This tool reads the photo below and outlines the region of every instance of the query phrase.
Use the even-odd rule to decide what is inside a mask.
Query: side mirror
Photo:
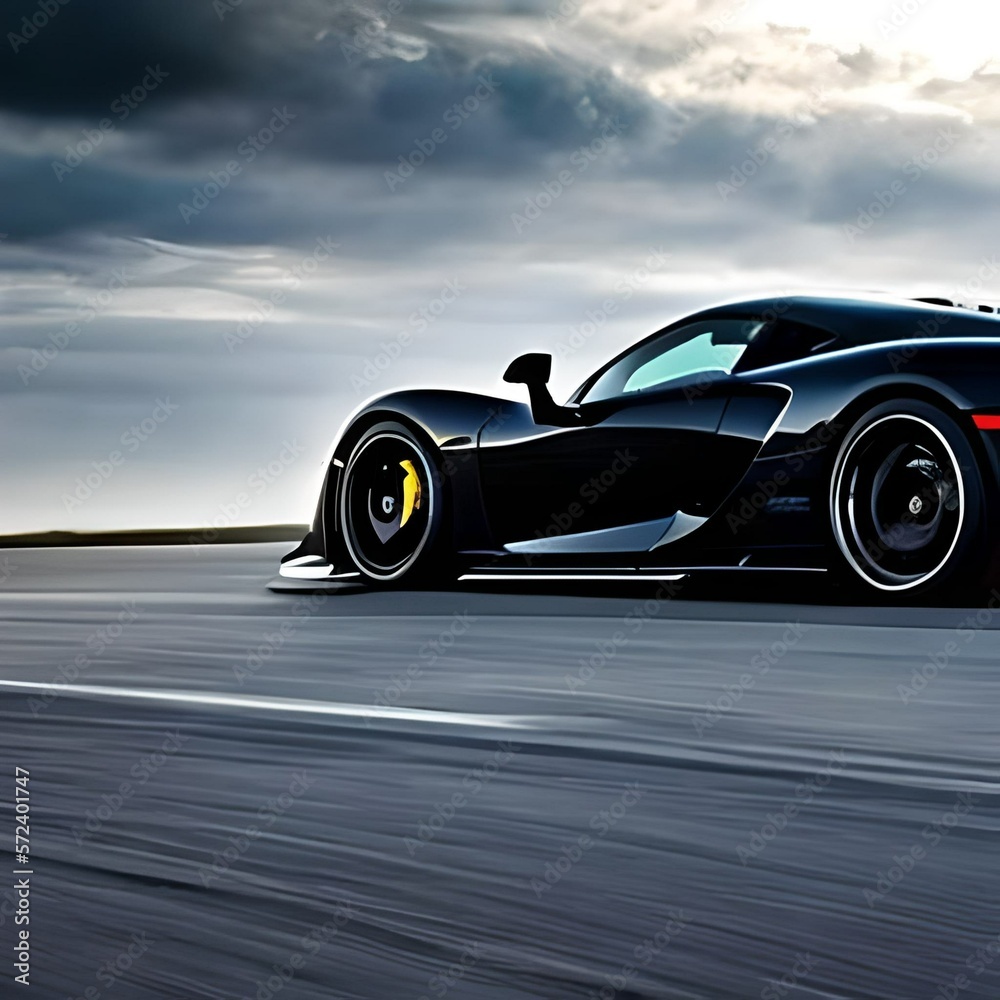
[[[533,420],[536,424],[544,426],[580,426],[583,416],[580,410],[575,406],[560,406],[555,403],[547,386],[551,375],[552,355],[539,353],[529,353],[516,358],[508,367],[503,377],[505,382],[527,384]]]
[[[546,385],[551,377],[552,358],[550,354],[536,353],[529,353],[516,358],[508,367],[503,377],[504,381],[510,383],[519,383],[529,385]]]

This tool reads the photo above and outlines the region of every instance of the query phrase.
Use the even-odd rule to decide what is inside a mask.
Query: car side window
[[[762,334],[752,348],[742,357],[735,370],[740,373],[792,362],[837,349],[842,343],[839,337],[830,331],[793,321],[781,319]]]
[[[584,395],[582,402],[593,402],[664,387],[710,373],[727,376],[735,369],[743,355],[765,325],[762,321],[725,319],[693,323],[671,331],[637,348],[603,372]]]

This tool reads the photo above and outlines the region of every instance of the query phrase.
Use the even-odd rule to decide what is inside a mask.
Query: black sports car
[[[802,297],[731,303],[697,312],[655,333],[602,366],[561,406],[547,390],[552,358],[543,354],[524,354],[509,365],[504,380],[526,385],[530,404],[457,390],[396,391],[369,402],[347,422],[332,452],[311,531],[280,566],[284,578],[408,585],[433,579],[669,579],[706,571],[827,573],[874,596],[943,594],[988,579],[995,543],[1000,475],[1000,317],[938,300]]]

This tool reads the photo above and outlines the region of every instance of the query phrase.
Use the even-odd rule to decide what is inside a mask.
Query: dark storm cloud
[[[161,67],[170,77],[126,125],[161,133],[157,155],[187,160],[232,146],[275,104],[286,104],[308,122],[288,144],[298,153],[335,161],[382,160],[440,123],[443,111],[472,94],[481,74],[496,73],[500,88],[494,107],[508,131],[482,156],[486,160],[519,135],[545,146],[560,146],[583,139],[590,123],[579,117],[579,102],[587,100],[598,117],[622,113],[631,120],[640,116],[644,100],[605,72],[515,40],[445,33],[427,25],[404,5],[403,12],[379,21],[380,8],[300,0],[272,5],[246,0],[220,18],[208,0],[174,0],[170,4],[105,0],[98,9],[73,2],[64,7],[13,57],[0,61],[0,107],[23,114],[89,122],[106,115],[113,100],[140,84],[149,66]],[[412,60],[383,54],[398,34],[421,42],[427,51]],[[6,17],[8,26],[37,10],[37,4],[20,2]]]
[[[18,0],[5,4],[0,23],[5,36],[6,55],[0,62],[0,107],[32,115],[90,117],[103,115],[111,101],[142,79],[147,64],[160,62],[172,72],[175,98],[224,89],[247,77],[246,65],[240,59],[249,45],[248,23],[233,19],[224,33],[210,3],[199,0],[101,0],[99,5],[75,2],[54,5],[57,10],[48,18],[37,0]],[[32,17],[39,26],[29,39]]]
[[[413,206],[404,204],[441,177],[481,178],[485,184],[476,205],[426,220],[431,232],[457,236],[475,215],[504,214],[512,182],[521,176],[526,197],[577,148],[592,142],[607,120],[623,124],[622,155],[607,158],[598,169],[625,181],[650,180],[673,189],[726,178],[758,143],[775,137],[781,115],[719,103],[721,88],[767,91],[779,69],[739,58],[703,67],[698,60],[722,40],[704,29],[716,4],[697,8],[695,26],[680,21],[660,56],[640,38],[626,53],[636,66],[675,68],[690,78],[682,96],[672,101],[669,87],[660,97],[600,61],[615,57],[608,37],[599,52],[575,40],[573,18],[551,25],[557,4],[483,5],[469,12],[450,4],[383,3],[364,5],[313,0],[268,4],[258,0],[176,0],[170,4],[106,0],[98,9],[72,0],[0,65],[0,106],[43,135],[58,129],[61,140],[35,152],[9,148],[0,154],[0,180],[23,193],[3,222],[13,240],[92,230],[192,243],[268,241],[292,245],[325,224],[366,241],[372,214],[356,205],[357,198],[405,218]],[[789,137],[741,197],[788,208],[814,198],[813,218],[831,220],[907,154],[908,134],[934,122],[933,115],[886,118],[824,108]],[[822,64],[821,80],[861,86],[885,67],[886,59],[861,49]],[[115,133],[64,175],[53,164],[72,161],[102,120],[111,122]],[[166,76],[124,117],[115,101],[148,78],[148,66]],[[801,80],[801,104],[815,103],[807,86],[813,48],[804,66],[780,68],[786,90]],[[273,123],[276,109],[289,123],[249,160],[246,143]],[[6,26],[16,34],[39,7],[21,1],[6,12]],[[181,210],[223,177],[226,190],[196,215]],[[385,175],[408,163],[421,165],[415,179],[388,189]],[[786,45],[796,34],[771,31],[773,45]],[[335,184],[332,171],[351,171],[350,185]],[[683,39],[699,39],[684,54]]]
[[[82,170],[67,183],[56,183],[49,157],[0,157],[0,184],[7,190],[17,190],[22,197],[8,201],[4,206],[3,223],[11,238],[44,237],[93,227],[110,231],[143,232],[145,223],[154,221],[158,207],[166,220],[176,212],[177,201],[188,193],[188,185],[115,169]]]
[[[631,136],[639,136],[655,116],[649,96],[576,58],[497,34],[492,38],[431,28],[404,3],[395,15],[383,8],[303,0],[278,5],[180,0],[169,5],[109,0],[98,9],[74,2],[59,8],[31,39],[12,40],[40,8],[23,2],[7,13],[8,41],[18,52],[0,62],[0,105],[29,128],[60,130],[63,141],[34,156],[10,148],[0,155],[0,175],[25,195],[5,224],[15,240],[96,227],[137,232],[169,240],[249,240],[263,232],[280,241],[292,237],[298,214],[279,190],[296,169],[341,165],[369,167],[375,183],[438,134],[426,174],[468,169],[488,177],[530,168],[544,156],[592,142],[596,129],[611,119],[627,122]],[[247,168],[203,223],[192,227],[177,208],[231,161]],[[250,169],[242,153],[278,111],[289,122]],[[446,17],[447,8],[437,4],[429,13]],[[101,135],[101,122],[116,144]]]

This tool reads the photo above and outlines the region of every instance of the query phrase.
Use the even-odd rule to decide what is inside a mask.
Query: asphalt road
[[[826,998],[926,1000],[1000,996],[1000,867],[997,863],[1000,615],[959,609],[854,609],[811,601],[770,603],[759,579],[741,602],[657,592],[655,587],[552,593],[474,588],[428,593],[273,594],[263,589],[285,545],[13,551],[0,555],[0,801],[5,874],[0,878],[0,996],[127,1000],[405,998]],[[30,989],[15,983],[16,882],[30,880]],[[30,773],[30,868],[14,859],[16,766]]]

